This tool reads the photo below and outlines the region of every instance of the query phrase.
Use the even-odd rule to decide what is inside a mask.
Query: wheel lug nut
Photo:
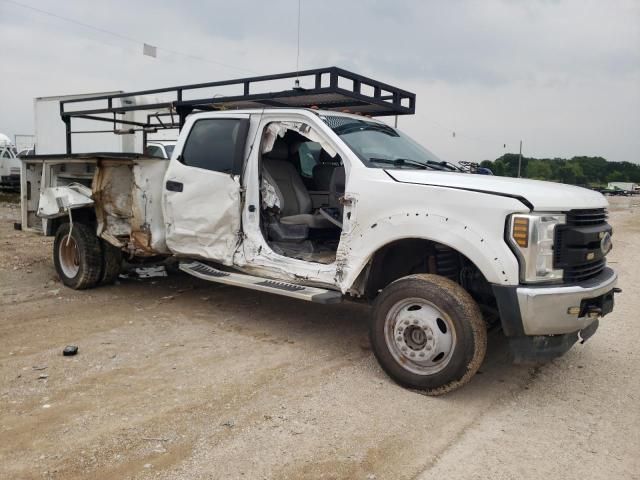
[[[413,352],[411,352],[410,355],[411,357],[415,357],[415,353]]]

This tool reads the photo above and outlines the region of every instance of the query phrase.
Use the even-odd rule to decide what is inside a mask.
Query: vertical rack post
[[[66,147],[66,154],[71,155],[72,153],[72,141],[71,122],[71,118],[69,117],[63,117],[63,120],[65,124]]]

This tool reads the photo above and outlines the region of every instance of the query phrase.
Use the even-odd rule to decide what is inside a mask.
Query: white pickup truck
[[[15,188],[19,186],[20,164],[17,153],[14,147],[10,142],[8,137],[0,134],[0,188]]]
[[[489,326],[501,326],[517,361],[542,361],[561,355],[579,340],[584,341],[596,331],[599,318],[612,311],[617,275],[604,260],[611,247],[611,227],[606,223],[607,200],[597,192],[556,183],[461,173],[388,124],[366,116],[313,108],[263,107],[184,114],[181,132],[170,160],[127,154],[59,155],[23,158],[22,182],[23,228],[38,228],[55,237],[53,259],[61,280],[70,288],[83,289],[114,281],[120,271],[121,257],[174,256],[180,259],[180,269],[201,279],[321,303],[351,300],[371,303],[370,337],[372,348],[383,369],[399,384],[435,395],[450,391],[468,382],[484,360]]]

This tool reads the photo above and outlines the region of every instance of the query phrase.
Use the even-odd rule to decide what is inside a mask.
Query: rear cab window
[[[187,139],[181,155],[178,160],[187,166],[218,172],[236,174],[240,173],[241,160],[249,122],[245,119],[202,119],[196,121],[193,125]]]

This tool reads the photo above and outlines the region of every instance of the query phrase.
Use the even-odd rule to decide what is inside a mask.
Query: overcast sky
[[[613,161],[640,161],[640,0],[620,1],[559,0],[495,1],[332,1],[302,0],[300,68],[312,68],[336,65],[417,92],[417,115],[400,118],[398,126],[444,159],[452,161],[494,159],[506,152],[517,152],[519,139],[524,141],[524,155],[539,157],[569,157],[577,155],[599,155]],[[110,35],[0,0],[0,132],[10,135],[33,132],[33,97],[113,90],[132,90],[290,71],[296,68],[297,0],[172,1],[168,0],[140,1],[18,0],[24,4],[119,34]],[[159,47],[157,59],[142,56],[142,41]],[[191,54],[207,61],[190,58],[168,50]]]

